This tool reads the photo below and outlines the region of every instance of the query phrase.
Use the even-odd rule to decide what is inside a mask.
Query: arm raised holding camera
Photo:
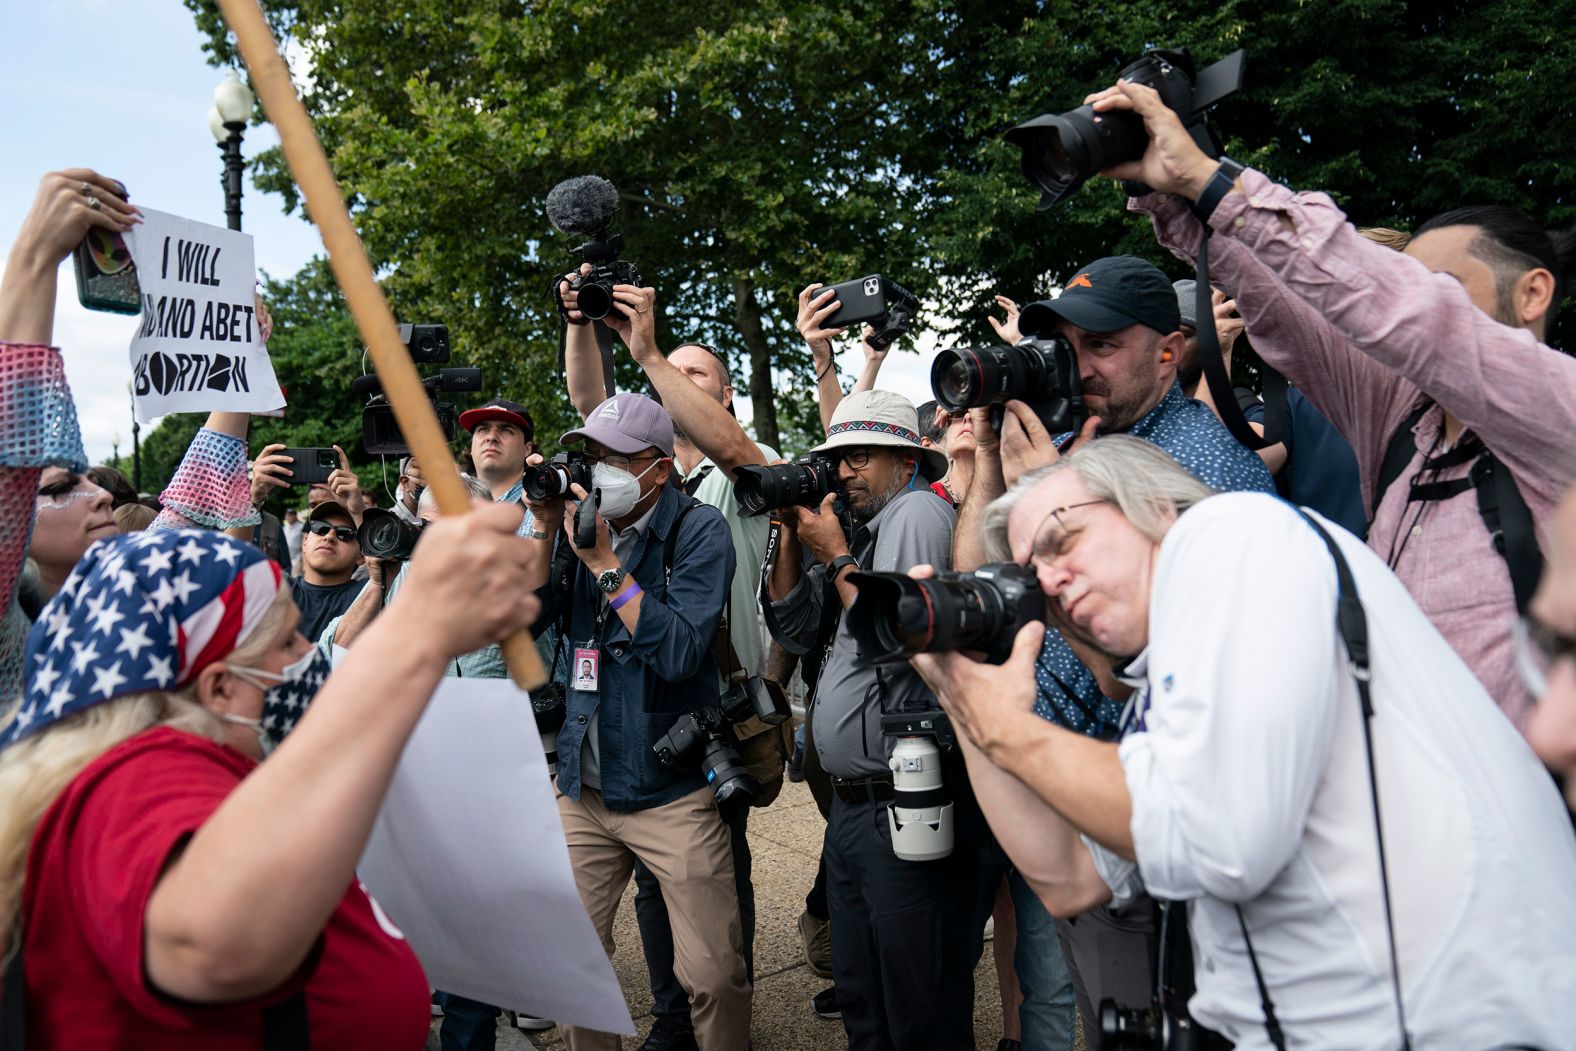
[[[559,282],[559,295],[566,310],[565,363],[565,378],[571,402],[582,421],[607,397],[602,372],[601,354],[593,327],[578,309],[578,293],[570,287],[571,274],[565,274]],[[589,263],[580,266],[580,274],[590,273],[591,267]]]

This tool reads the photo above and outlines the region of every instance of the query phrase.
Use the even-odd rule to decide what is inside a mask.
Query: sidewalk
[[[824,825],[805,784],[787,783],[773,806],[750,813],[749,830],[757,902],[756,969],[752,1033],[754,1051],[829,1051],[847,1046],[840,1021],[821,1019],[810,1010],[810,997],[830,984],[807,970],[796,924],[817,868]],[[626,1051],[634,1051],[649,1030],[651,998],[633,912],[633,883],[619,908],[616,924],[614,965],[640,1035],[624,1043]],[[985,1051],[994,1051],[1001,1034],[1001,1013],[993,959],[988,945],[976,973],[976,1046]],[[498,1051],[527,1051],[531,1048],[564,1048],[557,1028],[529,1036],[500,1024]],[[428,1047],[437,1047],[436,1024]]]

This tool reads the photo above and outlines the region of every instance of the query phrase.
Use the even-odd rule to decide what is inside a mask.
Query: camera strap
[[[769,517],[767,540],[758,588],[758,601],[768,630],[772,638],[788,653],[801,657],[809,653],[815,647],[801,645],[781,629],[779,621],[775,613],[769,590],[769,582],[779,556],[781,541],[782,521],[779,515],[774,513]]]
[[[1214,311],[1208,267],[1208,248],[1212,229],[1202,222],[1196,269],[1195,309],[1197,350],[1203,369],[1204,378],[1220,419],[1235,439],[1248,449],[1259,450],[1281,443],[1284,439],[1288,421],[1286,380],[1279,372],[1264,364],[1261,371],[1265,409],[1264,432],[1262,436],[1253,430],[1237,401],[1231,379],[1224,362],[1214,319]]]
[[[1348,655],[1350,672],[1355,682],[1359,699],[1374,823],[1386,929],[1389,945],[1392,984],[1402,1051],[1410,1051],[1411,1046],[1403,1005],[1385,846],[1383,835],[1371,722],[1374,712],[1371,694],[1371,676],[1366,615],[1349,565],[1329,532],[1301,508],[1295,508],[1326,546],[1334,562],[1338,585],[1336,618],[1338,631]],[[1286,1045],[1256,953],[1252,945],[1242,908],[1237,904],[1236,911],[1264,1011],[1266,1032],[1277,1051],[1284,1051]]]

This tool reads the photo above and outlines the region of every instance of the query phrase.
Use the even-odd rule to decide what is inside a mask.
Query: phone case
[[[289,481],[291,486],[307,485],[325,483],[332,472],[338,468],[338,456],[332,448],[314,447],[300,447],[281,450],[280,456],[290,458],[289,468],[292,472]]]
[[[862,278],[841,283],[831,287],[840,306],[822,323],[829,328],[841,328],[875,321],[886,314],[884,283],[879,275],[869,275]]]
[[[134,262],[121,234],[95,228],[90,231],[73,252],[79,302],[89,309],[132,315],[140,313],[142,308],[140,288]]]

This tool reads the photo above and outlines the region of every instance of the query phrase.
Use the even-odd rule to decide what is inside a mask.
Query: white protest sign
[[[634,1034],[634,1026],[616,976],[579,896],[529,697],[506,679],[444,678],[407,743],[357,871],[361,881],[413,948],[432,986],[490,1004],[605,1032]]]
[[[144,309],[130,348],[136,416],[141,423],[171,412],[208,411],[269,412],[286,404],[260,334],[255,311],[255,263],[251,236],[142,207],[143,222],[124,235],[135,264]]]

